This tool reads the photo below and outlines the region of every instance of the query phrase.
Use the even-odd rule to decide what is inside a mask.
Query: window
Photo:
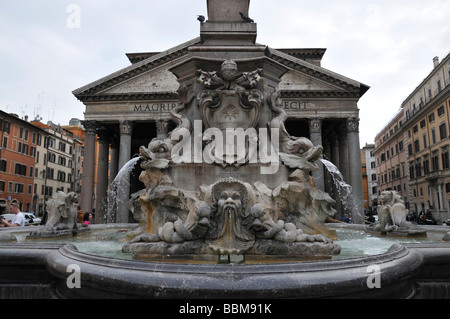
[[[442,106],[438,108],[437,113],[438,111],[438,116],[442,116],[445,112],[443,104]]]
[[[64,166],[66,165],[66,159],[65,157],[59,156],[58,159],[58,164]]]
[[[434,112],[430,114],[428,118],[429,118],[429,122],[431,123],[434,122],[435,119]]]
[[[15,174],[18,175],[26,176],[27,174],[27,166],[25,165],[19,164],[21,163],[16,163],[15,170]]]
[[[416,124],[413,128],[414,135],[415,134],[418,132],[418,127]]]
[[[423,166],[424,172],[425,174],[429,174],[430,170],[429,163],[429,158],[427,157],[425,157],[423,162]]]
[[[6,172],[7,170],[7,161],[2,159],[1,161],[0,159],[0,171],[2,172]]]
[[[420,147],[419,140],[416,140],[414,141],[415,153],[418,153],[420,151]]]
[[[3,132],[8,133],[6,134],[10,134],[10,122],[6,121],[5,120],[3,127]]]
[[[53,153],[49,152],[48,155],[48,159],[46,159],[50,162],[55,163],[56,161],[56,155]]]
[[[421,177],[422,176],[421,172],[422,172],[421,162],[420,161],[416,163],[416,174],[417,178]]]
[[[432,156],[432,170],[434,171],[439,170],[439,156],[438,152],[434,152]]]
[[[415,166],[413,162],[410,162],[409,171],[411,180],[412,179],[416,178],[415,177]]]
[[[439,127],[440,136],[441,140],[445,139],[447,136],[446,126],[445,123],[442,123]]]
[[[420,128],[422,129],[426,126],[426,122],[425,119],[421,121],[420,124]]]
[[[443,151],[442,156],[442,165],[443,169],[448,169],[450,168],[449,155],[448,150],[444,150],[446,151]]]
[[[434,127],[431,131],[432,137],[432,144],[435,144],[436,142],[436,135]]]
[[[24,184],[19,183],[15,183],[14,188],[14,192],[19,194],[23,194],[24,192]]]
[[[371,180],[374,181],[376,181],[377,180],[376,175],[377,174],[372,174],[371,176]]]
[[[450,183],[447,183],[446,186],[446,193],[450,193]]]
[[[425,133],[423,136],[423,147],[426,148],[427,148],[427,139]]]

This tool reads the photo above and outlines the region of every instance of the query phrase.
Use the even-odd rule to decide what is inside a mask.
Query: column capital
[[[358,133],[359,131],[359,118],[353,117],[347,119],[347,131],[350,132],[354,132]]]
[[[323,119],[321,118],[311,118],[313,119],[309,119],[309,127],[310,133],[321,133],[322,131],[322,123]]]
[[[123,134],[128,135],[132,135],[133,127],[133,121],[130,121],[126,120],[124,121],[120,121],[119,125],[120,129],[120,134],[123,135]]]
[[[98,122],[96,121],[83,121],[81,122],[86,132],[86,134],[95,135],[97,132]]]

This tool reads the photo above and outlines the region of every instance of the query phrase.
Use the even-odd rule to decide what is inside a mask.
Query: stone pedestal
[[[241,22],[242,20],[239,14],[240,11],[247,16],[249,11],[250,0],[207,0],[208,21],[225,22]]]

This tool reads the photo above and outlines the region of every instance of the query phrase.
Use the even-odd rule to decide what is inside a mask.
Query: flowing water
[[[105,219],[107,223],[111,223],[115,222],[116,218],[117,211],[118,205],[120,201],[121,196],[117,196],[125,189],[130,187],[129,175],[134,169],[136,165],[139,160],[139,157],[135,157],[130,160],[122,167],[113,181],[109,186],[108,193],[108,200]]]
[[[352,187],[344,181],[343,175],[335,165],[331,162],[325,159],[319,159],[323,164],[332,177],[335,186],[338,193],[338,198],[341,202],[344,208],[346,214],[350,215],[354,221],[364,221],[364,216],[362,211],[362,207],[360,207],[353,196]]]

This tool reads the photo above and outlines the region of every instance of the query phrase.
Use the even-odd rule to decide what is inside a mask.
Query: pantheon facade
[[[196,57],[225,60],[231,56],[234,60],[263,57],[271,63],[265,63],[269,69],[271,64],[284,71],[276,81],[288,117],[286,128],[292,136],[307,137],[315,144],[324,146],[324,157],[336,165],[341,172],[346,182],[352,186],[354,196],[362,202],[363,193],[359,134],[359,116],[358,101],[370,87],[324,68],[320,64],[326,49],[274,49],[267,45],[256,43],[257,23],[244,21],[238,14],[230,14],[230,10],[225,10],[218,0],[209,0],[208,5],[208,16],[205,22],[200,23],[200,36],[163,52],[127,54],[131,65],[72,92],[86,106],[84,123],[86,131],[81,201],[84,212],[96,209],[96,222],[103,221],[109,184],[123,167],[139,152],[139,147],[148,144],[155,136],[164,137],[175,125],[171,111],[179,105],[178,92],[182,71],[176,74],[170,71],[174,66]],[[133,219],[126,204],[131,194],[144,186],[138,180],[138,173],[128,177],[131,186],[117,195],[124,204],[118,208],[116,222],[128,222]],[[320,170],[313,173],[318,188],[327,191],[335,198],[339,196],[327,172],[322,165]],[[244,6],[238,10],[248,15],[249,1],[233,1],[226,2],[231,5]],[[98,161],[96,190],[94,188],[94,163]],[[94,151],[97,136],[100,142],[98,152]]]

